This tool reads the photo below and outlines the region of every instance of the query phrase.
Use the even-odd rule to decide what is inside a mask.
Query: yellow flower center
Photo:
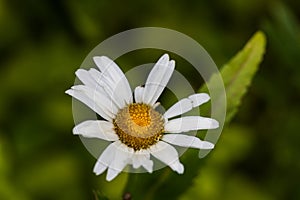
[[[119,137],[120,141],[136,151],[149,148],[153,144],[157,143],[162,136],[164,125],[164,120],[161,114],[153,109],[151,106],[141,103],[133,103],[119,111],[116,117],[113,121],[114,126],[116,133]]]

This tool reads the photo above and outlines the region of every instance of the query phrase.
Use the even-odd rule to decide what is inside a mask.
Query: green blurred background
[[[0,117],[0,200],[50,199],[70,199],[75,200],[94,199],[93,190],[99,191],[114,199],[121,199],[119,194],[127,174],[123,174],[111,183],[105,182],[105,175],[96,176],[91,172],[96,161],[86,150],[78,137],[72,135],[71,131],[74,124],[72,117],[71,98],[63,93],[74,83],[74,73],[90,50],[106,38],[119,32],[136,27],[153,26],[170,28],[188,35],[204,46],[219,67],[225,63],[240,50],[253,33],[260,29],[266,33],[268,43],[265,58],[249,92],[244,98],[239,112],[223,133],[215,150],[204,159],[205,163],[200,171],[201,178],[194,181],[198,187],[189,190],[181,199],[264,199],[300,199],[300,137],[299,133],[300,123],[300,1],[290,0],[285,1],[259,0],[198,1],[194,0],[177,2],[169,0],[165,1],[99,1],[95,0],[77,1],[0,0]],[[152,62],[154,57],[145,55],[137,59]],[[164,190],[173,190],[166,185]],[[189,163],[184,163],[187,169]]]

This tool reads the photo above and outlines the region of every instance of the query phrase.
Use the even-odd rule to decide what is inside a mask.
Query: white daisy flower
[[[81,135],[88,138],[96,138],[109,141],[111,142],[98,159],[93,171],[98,175],[108,169],[106,178],[109,182],[116,177],[128,164],[136,168],[143,167],[151,174],[153,170],[153,162],[150,158],[150,154],[167,165],[173,170],[180,174],[184,173],[184,166],[180,163],[178,152],[172,145],[202,149],[213,149],[214,145],[208,141],[203,141],[196,137],[178,133],[186,132],[194,130],[213,129],[218,128],[219,124],[216,120],[199,116],[186,116],[178,118],[174,118],[210,100],[209,95],[204,93],[194,94],[186,98],[182,99],[169,108],[163,115],[154,109],[158,105],[157,101],[168,82],[175,68],[175,60],[169,60],[168,54],[164,54],[155,65],[151,71],[147,79],[144,87],[138,85],[133,92],[124,74],[114,61],[105,56],[98,57],[98,56],[92,58],[100,71],[93,68],[88,70],[78,69],[75,74],[83,84],[72,87],[65,92],[85,104],[94,111],[101,116],[104,120],[90,120],[82,122],[74,127],[73,132],[76,135]]]

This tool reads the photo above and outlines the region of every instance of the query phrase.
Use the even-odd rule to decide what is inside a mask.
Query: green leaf
[[[264,33],[259,30],[248,42],[241,51],[238,52],[228,63],[223,66],[221,70],[221,74],[224,84],[226,92],[226,97],[227,103],[225,125],[228,124],[237,112],[238,108],[240,105],[243,97],[246,93],[256,72],[261,61],[262,61],[265,50],[266,41]],[[214,74],[210,79],[208,83],[202,87],[199,91],[202,92],[209,93],[207,85],[211,86],[209,88],[215,93],[214,98],[217,99],[222,99],[222,93],[217,91],[221,88],[219,88],[218,75]],[[210,104],[206,104],[201,106],[201,113],[208,114],[210,109]],[[220,115],[217,110],[216,116]]]
[[[99,197],[99,200],[104,200],[104,196],[105,197],[110,200],[119,199],[121,199],[124,194],[123,191],[128,179],[129,173],[121,173],[114,179],[110,182],[106,181],[103,176],[103,178],[99,179],[99,183],[96,189],[98,191],[102,194],[102,198],[101,196],[97,196]],[[104,176],[106,175],[101,175]]]
[[[93,191],[95,198],[95,200],[109,200],[109,198],[102,193],[98,191]]]
[[[261,61],[262,61],[265,50],[266,41],[264,33],[258,31],[249,41],[242,50],[227,63],[223,67],[221,71],[221,75],[223,79],[225,87],[227,99],[227,104],[225,125],[226,123],[227,125],[237,112],[239,106],[240,106],[242,98],[246,93],[256,72]],[[209,84],[213,84],[214,80],[212,76]]]
[[[221,71],[226,91],[227,99],[227,117],[225,123],[228,123],[236,113],[239,105],[240,105],[242,97],[246,94],[247,90],[251,83],[251,81],[257,71],[259,63],[262,61],[262,57],[264,53],[266,40],[265,39],[265,35],[259,31],[254,35],[241,51],[224,66]],[[190,150],[181,157],[181,161],[187,166],[184,175],[180,176],[174,172],[172,172],[167,168],[153,174],[152,182],[151,183],[143,179],[144,181],[137,184],[132,184],[137,181],[131,182],[131,178],[128,180],[132,183],[125,188],[133,193],[133,197],[139,197],[142,190],[144,199],[176,199],[188,189],[192,185],[194,178],[198,176],[199,169],[205,161],[198,159],[197,150]],[[208,84],[210,84],[210,88],[218,88],[217,83],[217,76],[212,76]],[[206,85],[199,91],[207,91]],[[208,109],[204,113],[201,106],[201,113],[208,114]],[[173,188],[171,190],[166,190],[165,187]],[[147,191],[143,191],[143,188],[147,188]],[[157,181],[153,185],[153,180]]]
[[[250,85],[253,78],[258,69],[258,67],[262,60],[265,49],[266,41],[264,33],[258,31],[249,41],[241,51],[235,56],[222,68],[221,73],[224,83],[226,92],[227,100],[226,116],[225,125],[229,123],[236,113],[241,103],[242,97],[246,94],[247,90]],[[214,77],[212,77],[208,84],[214,85]],[[193,170],[197,170],[196,166],[187,166]],[[197,175],[195,179],[201,179],[201,175]],[[202,91],[208,90],[204,86],[201,90]],[[193,159],[188,154],[189,158],[188,160]],[[191,190],[192,186],[188,189]],[[197,187],[196,185],[193,187]]]
[[[223,130],[223,134],[227,135],[225,138],[224,136],[217,146],[221,148],[216,148],[211,156],[207,157],[207,164],[203,166],[197,176],[193,180],[192,185],[180,196],[179,200],[198,199],[244,199],[243,196],[236,196],[236,198],[225,198],[226,195],[241,193],[236,191],[233,193],[228,192],[229,184],[233,183],[232,182],[232,169],[236,164],[245,159],[245,157],[251,153],[252,147],[255,141],[253,130],[250,129],[246,126],[233,124]],[[248,186],[241,185],[235,189],[238,190],[242,190]],[[253,194],[248,194],[245,196],[253,196]]]

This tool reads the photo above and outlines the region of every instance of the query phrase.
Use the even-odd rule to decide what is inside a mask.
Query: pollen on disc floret
[[[140,103],[133,103],[122,109],[118,113],[116,117],[113,121],[114,126],[116,134],[119,136],[120,141],[129,147],[134,149],[136,151],[149,148],[153,144],[157,143],[162,136],[164,127],[164,120],[161,114],[155,110],[150,106],[146,104]]]

